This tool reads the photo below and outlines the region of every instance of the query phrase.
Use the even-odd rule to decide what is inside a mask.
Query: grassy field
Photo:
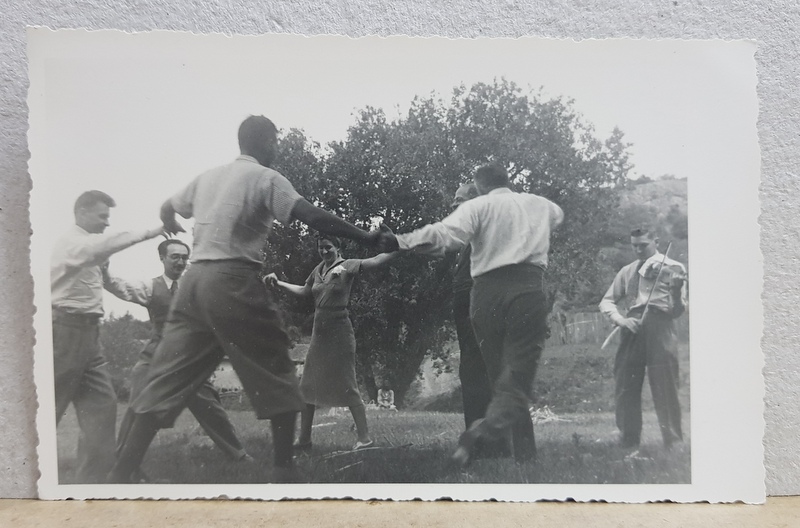
[[[690,483],[690,446],[688,426],[688,385],[683,383],[681,398],[684,411],[685,441],[666,451],[661,447],[660,436],[646,385],[644,424],[641,450],[634,456],[616,445],[610,363],[613,353],[601,356],[596,346],[572,345],[548,349],[541,363],[536,385],[536,408],[549,410],[535,426],[539,459],[534,463],[517,464],[511,459],[476,460],[466,471],[453,467],[448,460],[464,427],[461,414],[423,411],[384,411],[368,408],[368,420],[377,447],[357,452],[350,451],[356,439],[351,429],[352,420],[347,409],[319,410],[315,422],[313,451],[297,456],[297,464],[305,481],[319,483],[616,483]],[[230,415],[248,452],[256,459],[255,463],[230,463],[202,431],[189,413],[183,413],[174,429],[160,431],[147,456],[143,469],[152,480],[176,483],[245,483],[270,482],[271,447],[268,422],[258,422],[251,411],[230,410]],[[75,444],[78,432],[74,417],[70,412],[59,428],[59,454],[61,483],[69,483],[73,479]],[[681,348],[682,378],[688,379],[688,347]]]
[[[614,411],[614,390],[613,367],[616,345],[610,346],[604,351],[599,350],[599,345],[583,344],[552,347],[545,349],[534,384],[535,407],[548,406],[557,413],[593,413]],[[689,365],[689,347],[687,343],[681,343],[678,350],[680,371],[679,396],[682,409],[687,418],[690,410]],[[653,409],[651,394],[646,380],[643,390],[643,409]],[[684,420],[684,429],[688,430],[688,418]]]

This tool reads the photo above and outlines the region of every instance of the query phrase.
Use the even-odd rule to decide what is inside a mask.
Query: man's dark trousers
[[[460,350],[460,358],[459,375],[461,386],[465,424],[467,428],[476,420],[484,417],[491,398],[491,387],[479,346],[475,336],[470,318],[470,289],[454,290],[453,306],[454,318]]]
[[[477,437],[491,440],[507,435],[508,429],[512,430],[514,443],[514,455],[518,460],[535,457],[535,445],[529,407],[533,381],[547,335],[547,316],[548,310],[544,289],[544,269],[534,265],[512,265],[496,269],[475,278],[471,296],[471,318],[493,391],[492,399],[483,421],[471,433]]]
[[[677,338],[673,318],[668,314],[655,310],[649,310],[639,331],[635,334],[625,329],[622,332],[622,339],[615,360],[614,370],[616,386],[615,396],[616,402],[616,423],[622,434],[622,444],[631,448],[639,445],[642,428],[642,410],[641,397],[645,371],[647,371],[655,408],[664,444],[668,447],[675,441],[682,439],[681,412],[678,395],[679,375],[677,356]],[[630,317],[641,317],[641,311],[627,314]]]
[[[100,316],[61,313],[54,309],[53,320],[54,378],[57,425],[72,402],[81,432],[78,439],[76,481],[81,484],[104,482],[106,475],[114,463],[114,449],[117,402],[106,360],[101,352],[99,342],[99,328]]]

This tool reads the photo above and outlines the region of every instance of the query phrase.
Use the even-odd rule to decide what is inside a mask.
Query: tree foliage
[[[557,292],[577,302],[589,302],[605,286],[597,283],[597,255],[603,243],[608,214],[617,205],[617,189],[623,184],[631,167],[622,133],[617,129],[605,142],[596,138],[593,130],[574,109],[571,102],[559,98],[546,100],[538,93],[525,93],[511,82],[501,80],[456,88],[447,102],[435,96],[414,99],[406,116],[390,120],[381,109],[367,107],[359,112],[344,141],[331,143],[325,152],[297,131],[291,131],[283,140],[280,168],[307,199],[366,229],[379,217],[397,233],[407,232],[447,216],[453,195],[459,184],[469,181],[475,167],[491,161],[503,164],[509,171],[515,190],[543,195],[560,205],[565,211],[565,224],[553,234],[549,272],[551,297]],[[443,342],[452,335],[450,323],[451,262],[409,255],[396,259],[389,268],[361,276],[351,301],[351,312],[357,335],[359,372],[368,387],[374,387],[373,376],[388,378],[400,402],[426,354],[442,349]],[[295,224],[276,228],[267,251],[268,267],[283,273],[291,282],[302,283],[318,260],[311,244],[304,242],[305,228]],[[345,250],[345,257],[367,257],[367,250],[352,245]]]
[[[118,397],[123,400],[127,400],[130,387],[130,372],[151,333],[151,323],[135,319],[129,312],[119,317],[112,316],[103,322],[100,329],[100,344],[108,363],[108,369],[111,376],[113,385]]]
[[[671,242],[669,257],[689,265],[688,244],[687,188],[686,180],[668,176],[663,176],[656,179],[640,179],[629,181],[619,192],[619,206],[609,213],[604,243],[606,247],[601,250],[598,261],[601,267],[598,276],[603,283],[609,284],[618,270],[623,266],[631,262],[634,257],[630,245],[630,231],[634,228],[645,227],[652,230],[659,239],[659,250],[664,252]]]

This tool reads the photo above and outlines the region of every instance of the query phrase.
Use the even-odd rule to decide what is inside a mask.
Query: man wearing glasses
[[[150,340],[142,351],[138,360],[131,372],[130,402],[142,391],[156,347],[161,340],[163,327],[167,319],[172,298],[177,290],[180,277],[186,269],[190,253],[189,246],[180,240],[170,239],[162,242],[158,247],[158,253],[164,269],[163,275],[146,282],[135,282],[113,277],[104,268],[104,284],[106,289],[120,299],[144,306],[148,311],[153,328]],[[189,400],[188,408],[205,432],[230,459],[236,461],[251,460],[239,440],[226,412],[221,404],[219,394],[211,382],[206,380]],[[133,413],[128,410],[121,424],[118,440],[118,446],[123,444],[129,431],[133,418]],[[137,481],[147,480],[140,470]]]

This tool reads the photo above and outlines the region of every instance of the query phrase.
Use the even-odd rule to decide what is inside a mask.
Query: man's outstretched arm
[[[150,283],[141,281],[129,281],[110,275],[108,262],[101,267],[103,276],[104,288],[111,293],[122,300],[148,307],[152,295]]]
[[[368,232],[356,227],[351,224],[332,214],[311,204],[305,198],[301,198],[295,202],[291,213],[291,217],[304,223],[315,230],[331,235],[351,239],[361,244],[371,246],[375,244],[379,235],[378,232]]]
[[[94,233],[73,240],[63,259],[63,263],[69,267],[86,267],[100,265],[109,259],[111,255],[146,240],[154,238],[162,234],[164,230],[163,225],[149,230],[119,232],[115,233]]]

